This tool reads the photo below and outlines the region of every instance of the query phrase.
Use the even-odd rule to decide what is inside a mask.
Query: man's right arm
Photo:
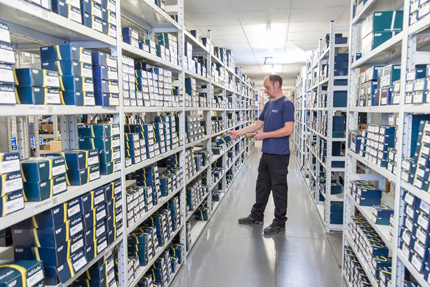
[[[258,120],[256,122],[242,129],[236,131],[234,130],[228,132],[228,133],[232,138],[234,140],[238,137],[247,133],[251,133],[261,129],[264,125],[264,121]]]

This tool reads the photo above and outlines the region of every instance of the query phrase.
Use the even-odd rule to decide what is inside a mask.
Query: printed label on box
[[[61,102],[60,97],[60,93],[59,95],[58,90],[53,90],[54,93],[52,93],[48,90],[46,95],[45,98],[47,104],[60,104]]]
[[[59,81],[59,77],[57,76],[51,76],[48,74],[46,74],[44,79],[45,81],[45,85],[46,87],[59,88],[60,86]]]
[[[5,194],[22,189],[23,189],[23,182],[22,177],[19,177],[19,178],[12,180],[6,181],[4,184],[3,189],[4,187],[3,191]]]
[[[99,163],[99,158],[97,157],[91,157],[89,158],[88,159],[88,165],[91,166]]]
[[[71,228],[70,229],[70,236],[74,236],[75,235],[83,230],[83,225],[84,224],[80,223],[75,226]]]
[[[71,246],[71,252],[72,254],[76,252],[76,251],[80,249],[84,246],[84,242],[83,239],[81,239],[79,240]]]
[[[11,173],[9,172],[19,171],[20,169],[20,161],[21,160],[17,159],[15,160],[0,162],[0,174]]]
[[[84,100],[84,105],[87,106],[94,106],[95,104],[95,99],[94,97],[90,97],[86,96]]]
[[[66,168],[65,165],[59,165],[61,166],[53,167],[52,168],[52,176],[55,177],[58,175],[63,174],[67,173],[66,172]]]
[[[113,269],[114,267],[114,263],[112,260],[110,261],[109,262],[106,266],[106,270],[109,271]]]
[[[66,182],[63,182],[63,183],[56,185],[53,187],[53,195],[55,195],[64,191],[67,189],[67,185]]]
[[[0,62],[11,63],[15,63],[14,52],[13,50],[0,49]],[[11,60],[12,59],[14,60]]]
[[[79,23],[82,23],[82,17],[80,12],[81,11],[77,9],[73,9],[73,8],[69,10],[69,19]]]
[[[120,157],[120,151],[117,151],[112,154],[112,159],[115,160],[119,159]]]
[[[5,215],[7,215],[16,211],[20,210],[24,208],[24,201],[23,197],[19,197],[19,198],[6,202],[3,207],[5,212],[4,211]]]
[[[99,220],[106,217],[106,210],[104,209],[96,215],[96,221],[100,221]]]
[[[80,212],[81,212],[80,206],[79,204],[67,210],[68,216],[70,218],[74,216],[74,215]]]
[[[114,166],[114,172],[120,171],[121,167],[121,162],[117,162],[119,163],[115,163]]]
[[[10,43],[10,34],[9,30],[3,29],[0,28],[0,41]]]
[[[96,179],[100,178],[100,172],[98,171],[96,172],[94,172],[90,174],[90,181],[96,180]]]
[[[35,285],[44,279],[44,273],[42,268],[41,270],[40,270],[34,274],[29,278],[27,278],[27,286],[30,287],[34,286]]]
[[[93,17],[93,23],[92,21],[93,27],[93,29],[99,32],[102,32],[103,31],[102,22],[100,22],[96,20]]]
[[[0,69],[0,79],[2,79],[2,81],[7,82],[13,83],[14,81],[13,71],[11,70],[4,69]],[[1,28],[0,30],[1,32]]]
[[[97,245],[97,254],[101,253],[101,252],[107,248],[107,241],[103,241],[98,247]]]
[[[96,238],[98,238],[107,231],[106,230],[104,223],[102,226],[102,227],[96,230]]]
[[[74,271],[77,272],[85,266],[87,265],[87,261],[85,256],[83,257],[73,264]]]
[[[93,92],[94,90],[93,83],[84,82],[83,85],[83,90],[87,92]]]

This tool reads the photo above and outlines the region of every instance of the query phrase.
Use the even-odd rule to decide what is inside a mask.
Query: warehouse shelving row
[[[420,121],[429,120],[429,107],[426,102],[419,99],[413,103],[408,102],[412,95],[421,93],[419,86],[412,85],[421,77],[416,76],[416,70],[423,69],[425,74],[422,78],[427,82],[429,58],[427,33],[430,29],[430,17],[426,11],[428,4],[405,0],[385,1],[369,0],[359,2],[351,1],[351,12],[348,104],[347,119],[347,136],[348,140],[345,185],[345,226],[349,226],[358,216],[366,220],[389,252],[389,282],[385,283],[378,279],[382,268],[372,264],[373,256],[364,250],[354,250],[356,254],[366,254],[360,260],[369,281],[372,286],[415,286],[430,287],[427,269],[419,263],[428,261],[427,253],[420,253],[421,247],[428,248],[428,229],[420,236],[416,237],[420,225],[418,218],[410,217],[411,212],[427,214],[421,208],[430,202],[428,191],[420,188],[408,180],[420,176],[408,166],[414,163],[415,146],[420,143],[416,136],[420,129]],[[390,17],[397,22],[383,32],[391,35],[386,41],[372,42],[370,49],[365,46],[369,44],[364,39],[368,32],[376,38],[380,32],[380,15]],[[367,183],[381,192],[380,197],[376,192],[361,196],[356,195],[352,189],[359,181]],[[376,221],[375,215],[381,207],[391,210],[390,222]],[[354,245],[349,235],[344,232],[344,248]],[[367,204],[363,197],[373,198],[380,203]],[[344,277],[350,286],[354,279],[347,276],[343,265]],[[371,92],[364,87],[371,85],[373,80],[376,89]],[[378,145],[377,154],[371,153],[376,141]],[[387,129],[395,129],[394,136],[388,135]],[[387,154],[383,154],[387,147],[379,148],[379,144],[389,146]],[[405,236],[413,239],[405,241]]]
[[[184,1],[180,0],[174,5],[166,5],[162,8],[150,0],[135,1],[125,0],[107,1],[114,4],[116,29],[109,36],[24,0],[11,1],[0,1],[0,21],[8,24],[16,52],[28,51],[34,54],[42,46],[61,44],[70,44],[115,55],[117,70],[121,76],[124,66],[123,55],[172,72],[172,87],[178,88],[182,105],[172,106],[132,106],[126,106],[123,100],[123,89],[124,81],[120,75],[118,82],[120,94],[118,106],[86,106],[24,105],[0,106],[0,114],[8,119],[9,141],[16,139],[17,143],[16,147],[9,145],[10,151],[19,150],[22,160],[41,153],[38,147],[35,153],[29,146],[29,122],[35,123],[36,134],[35,143],[39,142],[39,138],[56,138],[49,134],[38,134],[37,118],[48,115],[55,116],[62,128],[58,131],[63,150],[78,149],[77,136],[77,126],[79,122],[92,123],[98,120],[119,125],[120,142],[125,143],[125,123],[146,123],[158,116],[177,116],[179,120],[178,136],[180,145],[167,151],[138,163],[126,166],[125,147],[121,144],[121,170],[81,186],[69,186],[66,192],[40,202],[26,202],[24,209],[0,218],[0,224],[3,229],[13,226],[22,221],[64,203],[77,198],[104,185],[120,179],[121,185],[123,226],[121,235],[87,264],[75,272],[73,276],[65,282],[61,282],[57,286],[68,286],[100,259],[105,258],[114,253],[118,260],[118,274],[116,279],[119,286],[136,286],[152,265],[169,246],[173,242],[182,243],[185,249],[187,239],[186,224],[195,211],[186,216],[186,189],[188,184],[195,179],[204,176],[208,183],[212,183],[210,166],[217,160],[226,161],[227,151],[244,147],[243,151],[233,159],[241,163],[250,155],[253,145],[248,139],[242,138],[223,150],[219,156],[211,154],[216,138],[223,137],[228,130],[241,128],[255,119],[255,96],[254,85],[237,69],[223,57],[224,61],[215,55],[215,48],[210,42],[210,33],[205,37],[207,42],[205,46],[200,37],[195,37],[185,29],[184,18]],[[166,196],[160,198],[157,204],[147,211],[134,223],[127,225],[127,188],[135,186],[134,173],[149,166],[163,162],[171,156],[177,156],[179,166],[183,168],[182,182]],[[179,198],[181,223],[150,260],[146,266],[142,266],[130,275],[128,268],[128,236],[155,214],[173,198]],[[162,58],[152,53],[123,42],[122,35],[122,27],[132,27],[147,39],[154,40],[155,33],[172,33],[177,39],[178,59],[177,63]],[[189,173],[185,168],[185,150],[203,146],[207,153],[207,165],[188,178]],[[187,116],[197,115],[206,121],[206,135],[197,140],[186,143],[185,125]],[[186,79],[195,79],[199,90],[206,94],[207,105],[200,107],[186,102]],[[190,57],[205,57],[207,76],[190,70],[186,67],[184,46],[188,41],[193,47],[193,53]],[[227,118],[233,126],[216,133],[212,132],[211,125],[214,116],[221,117],[227,128]],[[210,209],[209,220],[221,202],[212,202],[212,190],[200,201]],[[203,221],[193,226],[191,237],[193,247],[208,222]],[[220,95],[228,106],[228,98],[232,97],[231,105],[223,108],[214,105],[214,95]],[[219,71],[223,71],[224,81],[216,81],[212,71],[212,63],[216,64]],[[220,179],[222,199],[228,190],[226,182],[227,170]],[[163,286],[169,286],[178,272]],[[234,161],[228,169],[234,169]],[[133,275],[133,280],[128,279]]]
[[[338,55],[343,56],[348,53],[348,46],[343,42],[338,42],[338,34],[347,32],[347,28],[335,26],[331,21],[330,30],[325,41],[320,40],[318,49],[314,51],[313,56],[304,68],[297,81],[296,92],[299,96],[295,98],[296,106],[296,151],[304,178],[316,184],[307,184],[311,196],[318,210],[326,232],[341,231],[343,227],[343,223],[341,219],[344,190],[343,182],[344,174],[345,154],[344,147],[346,140],[344,122],[346,111],[346,104],[342,106],[342,98],[346,98],[347,82],[348,77],[339,72],[343,68],[338,68]],[[345,38],[346,34],[340,36]]]

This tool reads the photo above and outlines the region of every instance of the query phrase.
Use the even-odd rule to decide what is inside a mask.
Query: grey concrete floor
[[[248,226],[238,225],[237,218],[247,216],[254,201],[255,186],[257,173],[257,168],[261,152],[257,148],[246,163],[237,179],[191,252],[186,264],[180,271],[171,286],[176,287],[260,287],[264,286],[289,287],[307,287],[316,286],[327,287],[344,286],[340,270],[334,254],[333,247],[339,254],[340,245],[331,246],[324,231],[316,210],[300,177],[293,158],[290,162],[288,179],[289,187],[288,219],[285,233],[269,237],[263,235],[263,226]],[[269,225],[273,219],[274,205],[271,197],[265,213],[265,226]]]

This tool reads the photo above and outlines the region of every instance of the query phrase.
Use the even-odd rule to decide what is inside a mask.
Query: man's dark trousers
[[[273,195],[275,207],[275,218],[273,222],[276,226],[284,226],[287,219],[286,215],[288,198],[288,190],[287,179],[289,160],[290,155],[280,155],[264,153],[261,158],[258,169],[258,176],[256,186],[256,202],[253,206],[251,212],[251,218],[256,220],[263,221],[264,217],[264,213],[271,191],[273,192]]]

